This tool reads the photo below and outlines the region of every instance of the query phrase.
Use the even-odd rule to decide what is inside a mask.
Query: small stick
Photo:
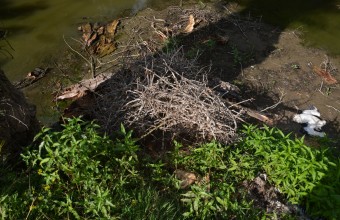
[[[279,101],[275,104],[271,106],[267,107],[259,112],[262,112],[267,111],[267,110],[275,108],[281,103],[283,102],[283,98],[285,95],[286,94],[281,91],[281,95]]]
[[[340,113],[340,110],[335,108],[335,107],[328,105],[325,106],[331,108]]]

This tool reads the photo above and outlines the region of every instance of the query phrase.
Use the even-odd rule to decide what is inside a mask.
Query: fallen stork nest
[[[185,58],[182,51],[178,50],[170,54],[166,53],[162,53],[155,55],[145,56],[143,61],[137,61],[131,64],[111,78],[100,90],[102,95],[97,101],[96,116],[100,123],[109,130],[116,126],[121,122],[137,133],[142,138],[152,134],[158,131],[166,132],[173,139],[179,140],[188,139],[196,143],[204,142],[214,140],[224,143],[229,143],[234,139],[236,135],[238,112],[230,110],[222,98],[207,86],[207,76],[209,72],[209,68],[199,68],[194,65],[194,61]]]

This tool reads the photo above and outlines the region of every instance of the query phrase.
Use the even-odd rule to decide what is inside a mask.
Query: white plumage
[[[310,109],[302,111],[302,113],[294,115],[293,120],[294,121],[300,124],[302,124],[304,131],[308,134],[314,136],[324,137],[326,133],[322,132],[321,131],[322,127],[326,124],[326,121],[321,119],[320,117],[321,115],[317,108],[315,107],[313,107]]]

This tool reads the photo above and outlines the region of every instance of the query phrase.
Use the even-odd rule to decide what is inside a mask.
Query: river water
[[[146,7],[161,9],[171,5],[178,5],[181,0],[47,0],[0,0],[0,67],[13,82],[25,77],[28,72],[41,65],[54,56],[58,56],[58,48],[65,45],[62,36],[71,37],[79,35],[76,30],[79,24],[89,21],[105,21],[125,15],[130,15]],[[301,28],[308,45],[324,48],[334,55],[340,55],[340,0],[287,0],[283,1],[275,0],[234,0],[244,8],[244,13],[251,13],[256,16],[262,16],[266,21],[285,28]],[[47,123],[56,119],[51,116],[51,112],[46,107],[51,105],[51,101],[44,99],[44,94],[35,90],[35,94],[25,92],[31,102],[37,105],[39,119]],[[1,40],[4,34],[7,41]],[[185,3],[194,0],[182,0]]]
[[[77,34],[76,28],[79,24],[89,20],[92,21],[102,21],[114,18],[124,13],[128,14],[132,14],[145,7],[150,6],[159,7],[169,5],[172,1],[164,0],[47,0],[0,0],[0,29],[8,31],[6,37],[11,46],[10,48],[5,41],[0,41],[0,49],[3,49],[0,54],[0,66],[11,80],[19,80],[49,57],[55,55],[56,49],[61,45],[65,45],[63,41],[63,35],[71,37]]]
[[[338,56],[340,53],[340,0],[262,0],[236,0],[239,4],[243,6],[245,14],[251,13],[252,16],[261,16],[265,22],[279,26],[284,29],[286,28],[297,29],[303,33],[303,37],[307,46],[318,47],[327,50],[329,54]]]
[[[6,38],[11,46],[10,48],[6,42],[0,40],[0,66],[11,80],[19,80],[29,72],[49,57],[55,54],[56,48],[61,45],[65,45],[63,41],[63,35],[71,37],[77,34],[75,30],[77,26],[87,20],[96,21],[101,21],[116,17],[123,13],[130,14],[149,6],[161,8],[171,4],[179,4],[180,0],[47,0],[0,0],[0,39],[1,37],[1,30],[7,30]],[[246,13],[250,11],[259,15],[263,16],[266,21],[285,27],[300,28],[305,34],[305,38],[308,45],[321,47],[336,55],[340,55],[340,0],[287,0],[283,1],[273,0],[234,0],[244,6]],[[190,0],[183,0],[184,3]]]

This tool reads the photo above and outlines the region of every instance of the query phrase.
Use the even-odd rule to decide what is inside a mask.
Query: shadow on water
[[[246,8],[244,8],[242,13],[244,14],[250,11],[255,14],[259,16],[263,16],[265,20],[273,24],[278,25],[285,27],[289,26],[291,23],[302,22],[309,22],[308,17],[311,18],[318,15],[320,12],[324,11],[328,13],[338,13],[338,9],[336,6],[337,0],[330,0],[326,1],[322,0],[302,0],[298,1],[294,0],[279,1],[263,0],[238,0],[237,2]],[[324,22],[322,19],[316,19],[313,24],[322,29]]]
[[[251,13],[252,15],[261,16],[266,22],[274,25],[278,25],[283,28],[289,27],[296,28],[300,27],[303,31],[307,33],[305,37],[307,41],[306,43],[315,46],[323,47],[331,53],[338,55],[340,54],[340,44],[338,40],[340,33],[340,0],[298,0],[300,1],[292,0],[281,1],[265,0],[237,0],[235,1],[244,7],[242,14],[246,15],[246,14]]]
[[[1,1],[0,14],[0,20],[2,21],[6,21],[7,19],[20,18],[25,18],[26,16],[30,16],[34,13],[36,13],[47,8],[48,8],[46,1],[42,0],[17,6],[13,5],[13,2],[10,0],[3,0]]]

